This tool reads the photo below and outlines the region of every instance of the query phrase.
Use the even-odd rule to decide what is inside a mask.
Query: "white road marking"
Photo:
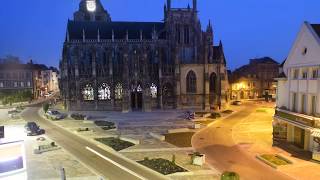
[[[107,161],[115,165],[123,170],[124,170],[133,175],[137,177],[142,180],[147,180],[147,179],[143,177],[129,169],[110,159],[104,156],[98,152],[89,147],[86,147],[86,149],[97,155]]]

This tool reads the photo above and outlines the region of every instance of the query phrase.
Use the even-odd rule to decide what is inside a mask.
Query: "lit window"
[[[109,86],[105,83],[104,83],[99,87],[98,92],[98,99],[101,100],[110,100],[111,98],[111,93],[110,86]]]
[[[142,92],[142,90],[141,85],[138,85],[137,90],[137,92]]]
[[[157,98],[157,87],[153,82],[150,88],[151,93],[151,97],[153,98]]]
[[[0,82],[0,87],[3,88],[4,87],[4,83],[2,82]]]
[[[308,77],[308,73],[306,69],[304,72],[303,70],[302,77],[303,79],[307,79]]]
[[[27,82],[27,86],[30,87],[31,87],[31,82]]]
[[[94,91],[91,85],[87,84],[83,90],[82,92],[83,96],[83,100],[88,101],[93,101],[94,99]]]
[[[122,84],[118,83],[115,88],[115,99],[119,100],[122,99],[123,95],[123,91]]]
[[[318,78],[318,70],[316,69],[315,68],[312,72],[312,78],[314,79]]]
[[[299,75],[299,70],[298,69],[294,69],[293,75],[293,79],[298,79]]]
[[[17,87],[18,85],[18,83],[16,82],[14,82],[14,87]]]
[[[24,82],[21,82],[21,87],[24,87]]]

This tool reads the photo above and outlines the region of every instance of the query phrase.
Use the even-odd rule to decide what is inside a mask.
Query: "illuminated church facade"
[[[68,110],[86,110],[119,111],[128,112],[137,110],[148,111],[155,109],[191,109],[210,110],[224,107],[228,100],[228,81],[226,63],[222,43],[214,47],[212,26],[210,22],[204,32],[201,28],[197,8],[197,0],[193,0],[193,7],[171,8],[171,0],[167,0],[164,10],[164,22],[126,22],[112,21],[111,17],[99,0],[81,0],[78,11],[74,13],[74,19],[68,21],[67,30],[60,64],[61,74],[60,87],[65,106]]]

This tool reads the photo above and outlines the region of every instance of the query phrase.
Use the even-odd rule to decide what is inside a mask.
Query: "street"
[[[281,180],[292,179],[292,178],[272,168],[256,159],[255,156],[253,156],[240,147],[241,144],[235,143],[233,136],[233,129],[239,124],[243,121],[247,119],[252,113],[257,111],[261,107],[253,102],[246,102],[241,106],[245,106],[241,110],[233,114],[229,118],[225,119],[218,120],[214,123],[195,134],[192,139],[192,144],[195,149],[200,152],[206,154],[206,162],[213,166],[217,168],[221,171],[233,171],[239,173],[241,178],[245,179],[266,180],[274,179]]]
[[[99,175],[107,179],[126,179],[130,180],[139,179],[151,179],[155,180],[160,179],[167,179],[160,174],[134,162],[126,159],[116,154],[117,153],[108,152],[102,149],[94,144],[83,139],[63,129],[58,127],[52,123],[44,119],[38,115],[38,111],[40,107],[35,106],[27,109],[21,116],[27,121],[34,121],[46,130],[46,134],[53,140],[78,159],[82,163],[90,169],[95,172]]]

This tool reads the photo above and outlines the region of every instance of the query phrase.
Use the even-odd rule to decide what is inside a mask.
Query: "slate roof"
[[[17,64],[11,63],[9,64],[0,64],[0,70],[46,70],[48,69],[47,66],[46,66],[42,64]]]
[[[311,24],[312,27],[319,37],[320,37],[320,24]]]
[[[280,78],[287,78],[284,72],[283,72],[277,77]]]
[[[100,39],[112,39],[112,31],[114,31],[114,39],[125,39],[128,30],[129,39],[140,39],[140,31],[142,31],[143,39],[152,39],[152,34],[154,29],[160,34],[158,39],[165,39],[165,34],[164,30],[165,24],[161,22],[105,22],[101,22],[79,21],[74,21],[68,20],[68,31],[70,40],[79,40],[83,38],[83,30],[85,31],[85,35],[86,39],[97,39],[98,35],[98,29],[100,33]]]
[[[226,64],[226,62],[223,49],[222,45],[218,45],[220,46],[213,46],[213,58],[216,59],[220,59],[222,56],[223,60],[223,63]]]

